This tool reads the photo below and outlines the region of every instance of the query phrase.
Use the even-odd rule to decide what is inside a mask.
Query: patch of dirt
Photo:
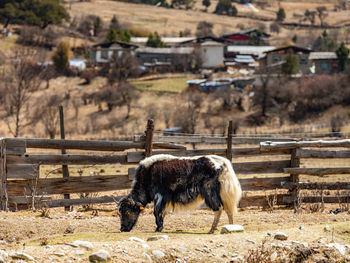
[[[35,258],[37,262],[47,262],[48,258],[55,262],[81,261],[85,263],[91,253],[100,249],[106,249],[110,254],[113,262],[147,262],[148,258],[164,262],[175,262],[177,258],[183,262],[228,262],[237,256],[247,257],[247,252],[255,249],[267,238],[273,239],[273,234],[278,231],[282,231],[289,236],[287,242],[295,241],[313,243],[321,242],[325,243],[338,242],[343,244],[350,243],[349,226],[349,214],[345,212],[334,215],[326,213],[296,214],[289,210],[276,210],[272,213],[256,210],[247,210],[241,211],[235,217],[235,223],[244,226],[245,232],[221,235],[217,232],[211,235],[205,233],[209,231],[213,218],[213,212],[206,210],[197,210],[179,214],[168,214],[165,218],[164,230],[162,234],[168,235],[170,240],[148,241],[149,248],[145,248],[141,243],[130,241],[129,237],[133,236],[145,240],[149,237],[155,235],[155,222],[152,210],[148,207],[141,215],[134,229],[129,233],[119,233],[120,223],[119,218],[113,210],[100,209],[97,213],[93,211],[81,212],[77,211],[66,212],[62,209],[50,209],[49,218],[40,216],[40,212],[23,211],[19,212],[0,212],[0,236],[3,240],[0,244],[0,248],[8,252],[19,251],[27,253]],[[90,241],[94,247],[91,251],[66,245],[76,240]],[[166,255],[161,259],[155,259],[151,250],[161,250]],[[229,223],[226,216],[222,216],[219,226]],[[58,251],[62,252],[63,256],[54,255]],[[323,230],[328,224],[330,231]],[[83,255],[78,253],[78,250],[83,251]]]

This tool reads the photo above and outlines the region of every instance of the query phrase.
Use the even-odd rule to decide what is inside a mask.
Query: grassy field
[[[138,89],[142,91],[164,92],[179,93],[185,90],[188,85],[187,85],[186,81],[191,79],[195,77],[195,75],[188,75],[179,77],[163,78],[147,80],[137,81],[132,81],[131,84],[132,84]]]

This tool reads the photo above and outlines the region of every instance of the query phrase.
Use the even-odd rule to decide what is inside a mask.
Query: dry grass
[[[223,16],[213,14],[217,1],[213,0],[208,13],[203,11],[202,1],[197,1],[193,10],[185,10],[167,9],[148,5],[136,4],[131,4],[123,2],[103,0],[93,0],[95,1],[79,3],[79,2],[74,3],[70,12],[72,16],[79,16],[98,13],[107,24],[114,14],[121,22],[137,28],[143,28],[151,32],[156,31],[164,35],[173,36],[178,36],[180,31],[183,31],[189,28],[194,36],[198,22],[203,21],[214,23],[214,33],[219,34],[230,32],[238,29],[237,24],[244,24],[247,28],[256,26],[258,22],[252,19]],[[282,2],[281,5],[286,9],[287,15],[286,21],[291,22],[298,22],[292,13],[304,14],[306,9],[316,9],[316,7],[322,5],[326,6],[329,10],[333,10],[333,2],[317,1],[312,1],[308,2],[302,1],[297,2]],[[348,12],[332,13],[332,11],[326,21],[330,24],[336,24],[348,20]],[[271,6],[255,14],[259,16],[268,17],[274,19],[278,6],[277,2],[272,2]],[[250,14],[250,10],[246,11],[240,11],[241,14]],[[240,6],[237,6],[239,10],[241,10]]]
[[[196,77],[194,76],[196,75],[185,75],[187,76],[168,78],[162,78],[149,80],[137,81],[132,81],[131,84],[132,84],[138,89],[142,91],[164,92],[179,93],[185,90],[187,86],[186,81]]]

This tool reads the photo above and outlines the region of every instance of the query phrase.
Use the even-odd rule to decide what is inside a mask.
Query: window
[[[329,64],[328,62],[321,62],[320,64],[320,68],[324,71],[328,70]]]
[[[282,59],[280,55],[273,55],[272,58],[272,63],[277,63],[281,61]]]
[[[105,51],[104,50],[100,51],[101,53],[101,59],[109,59],[108,52],[109,51]]]
[[[304,64],[304,65],[308,63],[308,59],[305,57],[300,57],[299,62],[299,64]]]

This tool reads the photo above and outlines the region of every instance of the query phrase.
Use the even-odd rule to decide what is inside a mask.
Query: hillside
[[[187,29],[191,30],[192,35],[194,35],[198,22],[202,21],[206,21],[214,24],[214,33],[218,35],[227,32],[238,30],[242,25],[246,28],[257,26],[261,21],[254,19],[242,17],[232,17],[213,14],[218,0],[212,0],[208,12],[203,12],[204,8],[201,3],[203,1],[196,1],[193,10],[182,10],[139,4],[132,4],[123,2],[106,0],[94,0],[90,2],[73,2],[69,11],[72,17],[79,17],[92,14],[99,15],[107,24],[115,14],[120,22],[137,29],[144,29],[149,32],[158,31],[159,34],[170,36],[178,36],[180,31]],[[336,1],[294,1],[292,2],[282,1],[280,5],[286,10],[287,16],[285,22],[298,22],[298,16],[303,15],[306,9],[314,10],[319,6],[326,6],[329,14],[325,21],[330,25],[337,25],[346,24],[350,22],[347,10],[343,11],[333,12]],[[274,20],[278,9],[278,2],[271,2],[263,10],[259,9],[259,12],[252,12],[248,9],[244,9],[242,5],[236,5],[239,12],[238,16],[247,16]],[[270,22],[264,22],[267,26]],[[317,18],[316,24],[320,23]]]

